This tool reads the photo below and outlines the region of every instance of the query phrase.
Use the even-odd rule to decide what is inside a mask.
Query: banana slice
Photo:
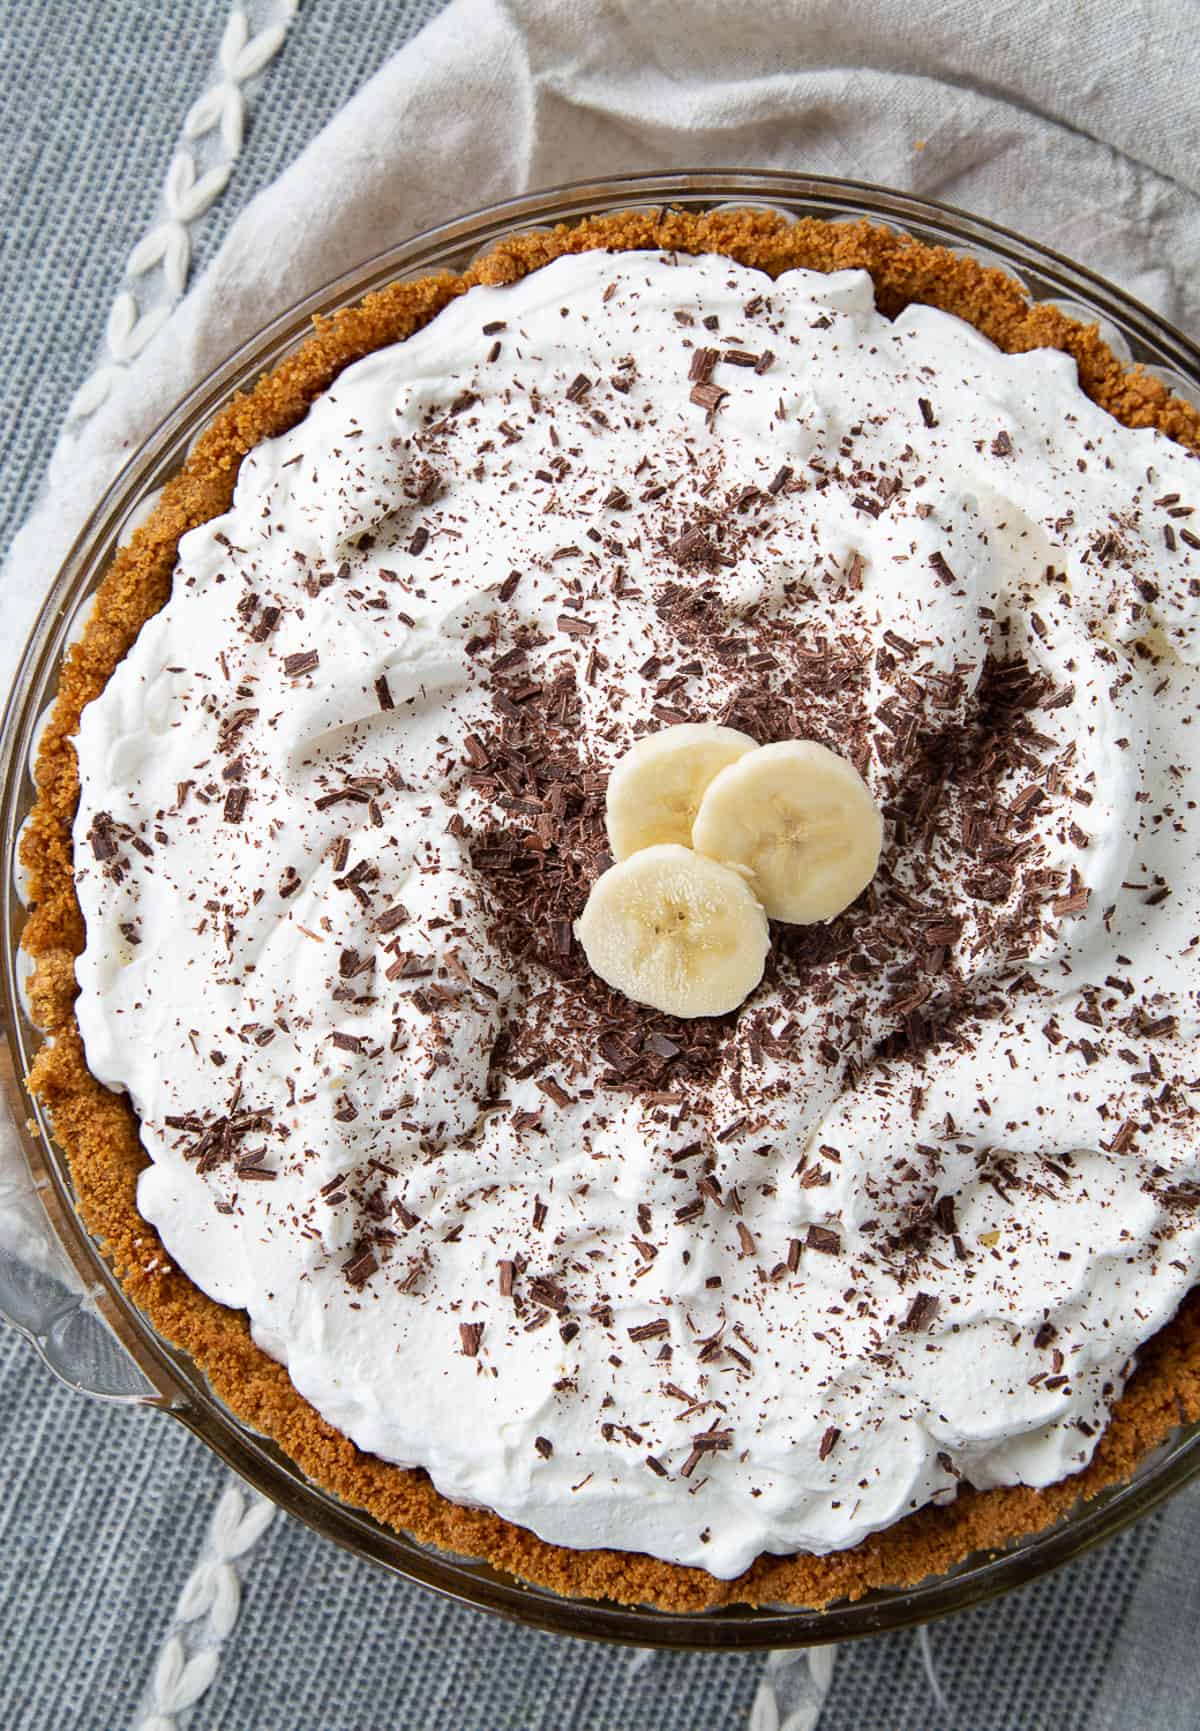
[[[693,823],[705,788],[719,771],[756,747],[756,741],[740,731],[712,723],[687,723],[665,728],[638,741],[614,766],[607,787],[606,826],[614,859],[619,861],[646,847],[671,842],[690,846]]]
[[[703,854],[749,870],[751,882],[770,918],[800,924],[828,921],[850,905],[875,875],[882,843],[882,818],[865,783],[850,762],[815,742],[792,740],[766,745],[723,769],[705,789],[693,828],[692,843]]]
[[[627,997],[673,1015],[688,1018],[723,1014],[739,1005],[761,980],[770,939],[766,916],[752,889],[738,871],[672,842],[642,849],[600,876],[574,929],[594,972]]]

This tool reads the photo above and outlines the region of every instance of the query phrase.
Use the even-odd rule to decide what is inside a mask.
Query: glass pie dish
[[[972,1605],[1044,1573],[1115,1532],[1186,1482],[1200,1467],[1200,1427],[1183,1427],[1141,1464],[1132,1481],[1076,1508],[1056,1526],[993,1554],[980,1554],[911,1588],[882,1591],[822,1610],[733,1607],[684,1615],[555,1595],[390,1530],[311,1483],[295,1463],[228,1410],[190,1359],[162,1338],[132,1304],[75,1211],[70,1171],[41,1107],[26,1100],[22,1084],[41,1038],[23,1006],[22,905],[16,846],[36,793],[29,768],[62,658],[116,549],[145,515],[214,413],[307,340],[312,316],[332,314],[396,280],[463,266],[507,236],[631,208],[760,209],[835,222],[866,219],[999,267],[1021,283],[1031,299],[1093,325],[1121,361],[1143,365],[1179,396],[1200,404],[1200,352],[1151,312],[1078,267],[1004,231],[946,208],[856,184],[773,173],[737,172],[613,179],[518,199],[432,230],[371,260],[283,315],[193,391],[142,447],[97,507],[52,587],[24,656],[4,725],[5,1086],[14,1133],[23,1145],[30,1181],[0,1179],[0,1311],[32,1340],[54,1371],[74,1386],[109,1399],[156,1406],[176,1417],[268,1497],[353,1552],[458,1599],[557,1632],[649,1645],[691,1648],[801,1646],[901,1627]]]

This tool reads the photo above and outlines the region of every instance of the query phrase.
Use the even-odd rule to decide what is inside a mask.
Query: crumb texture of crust
[[[82,638],[68,653],[36,763],[38,799],[22,840],[21,858],[29,874],[30,913],[21,942],[36,964],[29,989],[32,1012],[48,1039],[37,1055],[28,1084],[50,1113],[73,1175],[81,1218],[110,1260],[131,1299],[163,1335],[192,1357],[238,1418],[276,1442],[314,1482],[388,1526],[562,1594],[688,1614],[729,1604],[821,1607],[884,1587],[909,1587],[979,1551],[996,1551],[1063,1518],[1078,1501],[1129,1479],[1141,1459],[1179,1423],[1200,1421],[1200,1303],[1195,1294],[1148,1345],[1088,1468],[1043,1491],[1021,1487],[962,1492],[951,1506],[925,1509],[845,1551],[825,1556],[762,1557],[735,1581],[624,1551],[576,1551],[552,1545],[487,1511],[459,1507],[438,1494],[423,1472],[398,1469],[355,1448],[294,1391],[285,1370],[252,1343],[245,1315],[216,1304],[178,1271],[136,1208],[136,1179],[145,1161],[132,1108],[89,1074],[75,1015],[74,957],[83,950],[85,930],[72,876],[71,827],[79,791],[73,740],[83,707],[98,695],[145,623],[167,600],[180,536],[229,508],[241,460],[256,444],[295,425],[343,368],[375,349],[405,339],[471,286],[512,282],[567,252],[652,248],[725,255],[773,276],[793,268],[870,271],[880,311],[892,317],[915,301],[967,320],[1008,353],[1053,346],[1073,356],[1084,393],[1129,428],[1156,428],[1183,445],[1200,451],[1200,413],[1141,370],[1124,367],[1093,328],[1030,301],[1020,284],[997,270],[862,221],[836,225],[751,210],[693,214],[668,209],[624,213],[503,241],[464,272],[397,283],[316,324],[309,341],[214,418],[149,519],[115,557]]]

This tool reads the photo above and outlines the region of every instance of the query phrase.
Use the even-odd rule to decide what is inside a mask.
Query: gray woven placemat
[[[730,1731],[747,1725],[763,1660],[755,1655],[652,1656],[538,1635],[447,1603],[359,1563],[280,1515],[244,1567],[241,1609],[201,1705],[178,1716],[181,1731],[381,1731]],[[228,8],[211,0],[8,1],[0,70],[0,354],[9,411],[0,423],[0,552],[30,505],[67,403],[94,359],[123,260],[150,220],[185,110],[206,80]],[[162,1416],[92,1404],[58,1386],[18,1339],[0,1331],[0,1724],[18,1731],[117,1728],[138,1723],[178,1595],[192,1572],[228,1473],[200,1444]],[[819,1731],[924,1731],[939,1724],[985,1731],[1162,1731],[1194,1724],[1192,1630],[1200,1596],[1193,1570],[1200,1493],[1194,1493],[1054,1579],[935,1628],[924,1643],[907,1633],[842,1650]],[[193,232],[195,268],[210,256],[235,210],[282,168],[376,66],[440,8],[436,0],[311,0],[254,100],[250,135],[224,197]],[[925,1669],[930,1656],[949,1707],[941,1706]]]

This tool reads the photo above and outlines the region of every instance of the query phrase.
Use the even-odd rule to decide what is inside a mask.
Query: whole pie
[[[80,1211],[139,1308],[205,1371],[220,1399],[328,1489],[394,1527],[560,1591],[684,1611],[727,1602],[820,1604],[920,1578],[1053,1522],[1199,1413],[1200,1138],[1196,1126],[1200,415],[999,271],[871,225],[643,210],[507,241],[463,274],[396,284],[336,318],[216,419],[111,568],[63,674],[38,761],[39,801],[26,837],[33,1011],[47,1035],[31,1077],[71,1161]],[[856,841],[786,798],[787,778],[855,800]]]

